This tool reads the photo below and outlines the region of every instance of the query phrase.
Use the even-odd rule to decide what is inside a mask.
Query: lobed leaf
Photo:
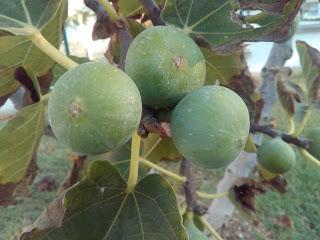
[[[182,224],[182,219],[179,211],[176,197],[171,187],[163,178],[158,175],[149,175],[141,180],[137,185],[133,192],[126,192],[127,185],[115,167],[106,161],[96,161],[90,166],[89,175],[68,191],[49,207],[42,215],[34,225],[21,235],[20,239],[25,240],[29,239],[36,240],[57,240],[64,239],[73,240],[101,239],[134,240],[149,239],[160,240],[164,239],[173,240],[187,240],[188,238],[185,230]]]
[[[56,14],[61,4],[65,4],[65,0],[12,0],[8,1],[2,1],[0,11],[0,30],[4,31],[9,32],[16,35],[27,35],[31,34],[35,31],[42,30],[51,20]]]
[[[162,14],[162,18],[167,24],[177,26],[192,37],[199,37],[209,43],[214,49],[224,47],[224,50],[228,50],[227,46],[234,45],[244,41],[280,41],[285,39],[292,31],[291,26],[295,19],[296,14],[298,13],[303,0],[291,1],[284,0],[280,1],[262,1],[258,0],[248,1],[240,1],[240,5],[236,0],[218,0],[214,1],[200,0],[167,0]],[[254,18],[255,16],[248,22],[238,16],[237,11],[248,9],[253,9],[267,10],[262,13],[264,22],[259,22],[260,17]],[[279,9],[279,3],[281,6]]]
[[[0,35],[0,96],[2,96],[11,93],[17,89],[21,85],[14,79],[14,73],[17,68],[20,67],[28,68],[38,76],[46,74],[50,68],[54,65],[54,61],[35,46],[27,36]],[[52,45],[58,48],[61,42],[62,38],[61,30],[67,15],[67,2],[63,0],[59,6],[60,6],[53,17],[47,24],[43,26],[41,33]],[[9,0],[4,2],[10,2]]]

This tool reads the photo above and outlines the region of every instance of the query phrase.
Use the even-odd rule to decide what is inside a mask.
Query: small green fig
[[[279,137],[272,139],[265,142],[260,146],[257,152],[257,158],[262,167],[269,171],[269,172],[277,174],[281,174],[286,172],[294,165],[295,161],[295,153],[291,147]]]
[[[206,75],[206,66],[204,57],[200,49],[193,40],[181,31],[169,26],[156,26],[148,29],[139,34],[133,41],[128,50],[125,65],[125,71],[135,82],[140,91],[143,104],[154,107],[163,108],[173,106],[184,96],[188,93],[202,86],[204,83]]]
[[[188,94],[176,106],[172,114],[171,123],[171,127],[173,139],[178,149],[184,157],[194,163],[206,168],[212,169],[226,166],[229,163],[236,158],[245,145],[249,132],[250,123],[248,110],[243,100],[233,91],[227,88],[220,86],[205,86]]]
[[[124,72],[113,66],[101,63],[84,63],[68,71],[61,76],[56,83],[50,95],[48,105],[48,110],[49,120],[53,131],[57,138],[69,146],[75,151],[85,154],[93,155],[102,154],[122,145],[128,141],[138,125],[141,117],[142,109],[141,97],[135,84]]]

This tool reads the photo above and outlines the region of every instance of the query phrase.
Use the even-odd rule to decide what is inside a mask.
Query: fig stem
[[[68,70],[78,66],[78,63],[75,62],[62,53],[49,42],[44,38],[40,31],[37,32],[31,35],[28,35],[29,39],[42,51],[49,56],[49,57]]]
[[[179,182],[186,182],[186,177],[182,176],[179,175],[161,167],[142,157],[140,157],[140,162],[141,164],[156,170],[161,173],[169,177],[170,177]],[[196,191],[196,193],[199,198],[206,199],[211,199],[222,198],[228,196],[229,193],[227,192],[211,194],[212,193],[207,193],[199,191]]]
[[[314,163],[320,167],[320,160],[319,160],[310,154],[307,150],[303,149],[300,149],[301,152],[304,157],[308,160]]]
[[[288,134],[290,135],[294,134],[295,130],[295,125],[294,118],[291,116],[289,116],[288,121]]]
[[[198,197],[204,199],[212,199],[223,198],[227,196],[228,196],[229,193],[228,192],[216,193],[212,194],[198,191],[196,192]]]
[[[46,94],[41,96],[41,101],[45,103],[47,103],[48,99],[49,99],[50,93],[48,93]]]
[[[106,1],[108,0],[99,0],[99,2],[107,13],[109,17],[112,22],[116,22],[122,19],[120,17],[117,13],[113,7],[109,2]]]
[[[165,175],[170,177],[180,182],[184,182],[186,181],[186,177],[182,176],[179,175],[161,167],[157,165],[146,159],[142,158],[140,158],[140,163],[146,166],[154,169]]]
[[[222,240],[223,240],[222,238],[217,232],[208,222],[205,218],[206,217],[201,216],[199,219],[206,229],[213,235],[215,239]]]
[[[136,131],[135,132],[132,137],[131,148],[131,152],[130,169],[127,187],[127,191],[131,193],[134,189],[137,183],[138,177],[139,164],[140,144],[140,138]]]
[[[293,136],[297,137],[298,136],[302,133],[308,122],[312,114],[313,109],[311,108],[313,107],[309,107],[306,111],[304,116],[299,126],[295,131],[293,135]]]

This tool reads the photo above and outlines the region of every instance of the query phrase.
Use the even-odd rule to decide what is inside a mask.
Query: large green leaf
[[[216,54],[211,49],[201,48],[203,54],[206,60],[206,70],[207,68],[205,84],[215,84],[217,80],[221,85],[227,85],[231,78],[236,75],[240,74],[242,69],[245,67],[243,61],[241,57],[241,50],[234,51],[234,54],[224,56]]]
[[[230,44],[234,45],[243,41],[271,41],[282,40],[290,34],[291,29],[290,27],[294,20],[299,10],[303,0],[291,1],[263,1],[268,7],[261,5],[254,5],[254,3],[260,3],[260,0],[254,0],[250,1],[251,5],[262,9],[267,9],[263,14],[264,23],[259,22],[259,18],[252,18],[250,23],[240,19],[236,12],[244,9],[248,6],[236,4],[239,1],[231,0],[217,0],[213,1],[203,0],[167,0],[165,7],[162,13],[162,18],[167,24],[177,26],[193,37],[198,36],[205,40],[215,48]],[[275,13],[270,12],[272,5],[279,4],[276,2],[286,2],[281,4],[280,13],[278,8]],[[261,25],[253,25],[256,23]]]
[[[45,107],[43,102],[39,102],[24,108],[15,118],[6,122],[4,126],[0,130],[0,184],[15,183],[22,179],[35,151],[43,132],[44,124],[44,109]]]
[[[148,240],[184,240],[188,239],[186,232],[182,224],[182,218],[179,212],[176,197],[170,185],[159,175],[149,175],[140,181],[132,192],[126,191],[127,185],[115,167],[106,161],[97,161],[91,165],[89,175],[78,184],[72,188],[61,198],[42,214],[38,220],[27,232],[23,233],[20,239],[25,240],[29,239],[36,240],[86,240],[90,239],[99,240],[139,240],[143,239]]]
[[[310,102],[319,102],[320,98],[320,51],[312,47],[305,42],[301,41],[297,41],[297,43],[296,44],[300,59],[300,61],[305,79],[306,87],[308,91],[308,97]]]
[[[56,14],[57,11],[60,6],[66,0],[5,0],[1,1],[0,16],[0,30],[6,31],[16,35],[27,35],[31,34],[35,31],[42,30],[50,21]]]
[[[39,76],[46,74],[49,69],[54,65],[54,61],[39,49],[29,40],[27,36],[2,35],[0,38],[0,96],[8,94],[12,92],[19,87],[20,84],[14,79],[14,73],[17,67],[24,67],[29,69]],[[46,25],[43,25],[41,33],[50,43],[56,47],[60,45],[62,38],[61,30],[67,14],[67,2],[63,0],[58,11],[55,11],[55,14],[49,22],[46,21]],[[8,3],[12,1],[4,1]]]

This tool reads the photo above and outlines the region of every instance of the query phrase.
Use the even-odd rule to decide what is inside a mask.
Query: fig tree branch
[[[159,7],[155,1],[156,0],[140,0],[141,4],[143,5],[147,12],[154,26],[161,25],[165,25],[163,21],[162,21],[160,17],[161,11]]]
[[[202,207],[198,205],[197,200],[197,192],[194,180],[191,169],[191,165],[189,161],[185,159],[184,158],[181,162],[180,169],[180,175],[185,176],[186,180],[183,185],[186,200],[188,209],[198,215],[202,215],[205,214],[206,210]]]
[[[251,133],[262,133],[269,136],[274,138],[277,137],[281,137],[285,142],[293,144],[304,149],[307,149],[310,145],[312,142],[311,140],[300,137],[295,137],[292,135],[286,134],[276,130],[271,127],[273,126],[267,125],[261,125],[253,123],[251,123],[250,130]]]

